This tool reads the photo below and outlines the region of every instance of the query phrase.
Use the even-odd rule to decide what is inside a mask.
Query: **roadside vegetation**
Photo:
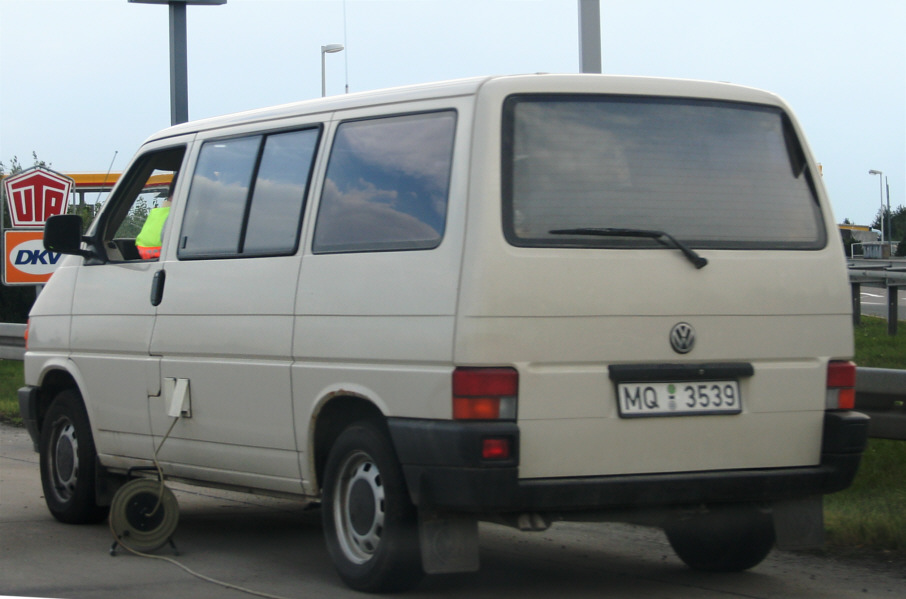
[[[850,488],[825,498],[825,523],[828,545],[835,548],[863,548],[896,553],[906,558],[906,441],[870,439],[856,478]],[[885,319],[862,316],[862,323],[855,327],[855,363],[863,367],[906,369],[906,322],[900,320],[898,334],[892,337],[887,334],[887,324]]]
[[[24,373],[23,362],[10,360],[0,360],[0,422],[21,426],[21,418],[19,414],[17,391],[24,383]]]
[[[906,557],[906,441],[871,439],[862,461],[859,472],[850,489],[825,497],[825,515],[828,546],[839,550],[865,549],[888,552],[900,557]],[[860,366],[906,369],[906,326],[906,322],[901,323],[901,329],[896,337],[887,336],[886,323],[883,319],[863,317],[862,324],[855,328],[856,363]],[[23,383],[23,367],[20,361],[0,360],[0,422],[21,426],[18,410],[17,390]]]
[[[860,325],[854,327],[855,347],[855,361],[858,366],[881,368],[906,369],[906,321],[900,320],[898,324],[898,332],[896,336],[887,335],[887,321],[882,318],[862,316]]]
[[[906,441],[878,439],[870,439],[856,478],[851,488],[824,498],[825,524],[828,547],[841,549],[862,548],[897,553],[906,558]]]

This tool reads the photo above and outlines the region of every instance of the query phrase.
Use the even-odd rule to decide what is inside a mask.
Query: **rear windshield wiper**
[[[582,235],[612,237],[627,237],[650,238],[667,247],[672,247],[680,250],[698,270],[708,265],[708,260],[700,255],[668,233],[662,231],[619,228],[574,228],[572,229],[564,229],[550,230],[549,234],[562,235]]]

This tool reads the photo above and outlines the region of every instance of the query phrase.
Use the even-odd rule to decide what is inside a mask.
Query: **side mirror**
[[[81,248],[82,238],[81,231],[83,222],[81,216],[75,215],[59,215],[51,217],[46,221],[44,231],[44,248],[50,251],[65,254],[79,255],[87,258],[92,256],[92,253]]]

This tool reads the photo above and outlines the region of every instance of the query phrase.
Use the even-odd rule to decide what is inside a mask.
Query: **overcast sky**
[[[870,224],[882,203],[878,177],[867,174],[870,169],[882,170],[889,179],[891,206],[906,205],[906,2],[899,0],[601,0],[603,71],[611,74],[660,76],[727,81],[774,91],[791,103],[822,168],[837,220]],[[327,94],[350,92],[475,75],[579,71],[578,0],[230,0],[223,6],[188,6],[189,118],[194,119],[314,97],[320,94],[320,45],[344,42],[347,51],[327,56]],[[123,170],[145,137],[170,124],[168,14],[166,6],[129,3],[125,0],[0,0],[0,159],[8,166],[13,155],[30,167],[32,151],[62,173]]]

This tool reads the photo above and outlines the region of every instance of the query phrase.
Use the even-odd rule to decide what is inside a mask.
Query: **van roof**
[[[538,73],[534,74],[475,77],[411,85],[317,98],[192,121],[167,128],[149,137],[147,142],[174,136],[230,126],[270,121],[300,115],[310,115],[366,106],[374,106],[435,98],[475,95],[481,87],[489,82],[512,87],[514,91],[597,93],[607,93],[633,95],[674,96],[732,100],[786,106],[780,98],[768,92],[735,84],[665,78],[592,74],[557,74]]]

